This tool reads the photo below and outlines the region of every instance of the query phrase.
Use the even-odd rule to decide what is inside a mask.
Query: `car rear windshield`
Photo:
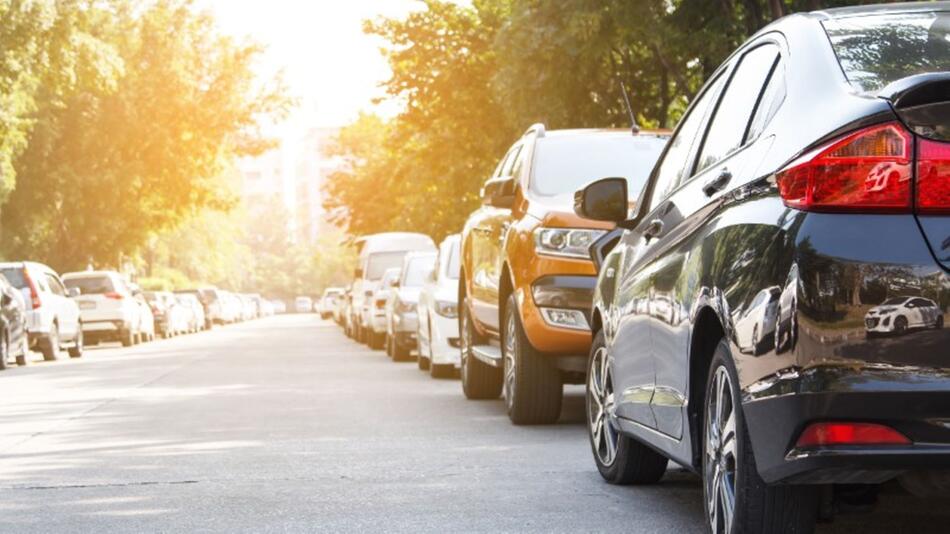
[[[22,268],[2,268],[0,271],[13,287],[20,289],[26,288],[27,286],[26,280],[24,276]]]
[[[382,252],[370,254],[368,259],[365,277],[369,280],[380,280],[387,269],[394,268],[399,268],[406,254],[406,251],[396,251],[392,252]]]
[[[407,269],[401,285],[405,287],[420,287],[424,285],[426,276],[433,269],[435,257],[421,257],[408,260]]]
[[[72,278],[63,281],[68,289],[78,288],[83,295],[96,294],[101,294],[114,292],[115,288],[110,277],[106,276],[92,276],[88,277]]]
[[[622,177],[627,179],[630,196],[638,195],[666,142],[665,138],[649,136],[636,136],[632,135],[589,135],[555,136],[539,139],[536,146],[535,163],[531,184],[531,189],[539,195],[552,196],[573,193],[589,182],[608,177]]]
[[[890,83],[912,75],[950,70],[950,12],[920,12],[897,14],[880,14],[842,18],[825,21],[824,26],[843,71],[851,84],[861,92],[872,93],[880,90]]]

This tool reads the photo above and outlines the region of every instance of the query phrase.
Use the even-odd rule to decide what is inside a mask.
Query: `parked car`
[[[204,329],[206,322],[204,314],[204,309],[197,297],[193,294],[189,293],[179,293],[175,295],[178,302],[186,311],[185,315],[187,319],[187,331],[193,333],[198,332]]]
[[[81,312],[83,335],[87,344],[94,345],[104,341],[118,341],[124,346],[130,346],[140,341],[140,326],[141,322],[139,306],[130,288],[121,274],[115,271],[84,271],[63,274],[63,281],[67,288],[79,291],[79,295],[75,297]]]
[[[717,69],[689,107],[653,172],[637,206],[628,213],[626,184],[609,178],[587,185],[575,198],[580,215],[619,224],[620,238],[597,243],[593,256],[603,259],[592,315],[593,337],[587,384],[588,432],[596,467],[607,481],[619,484],[658,482],[670,459],[702,475],[708,525],[713,532],[809,532],[814,528],[818,496],[835,484],[872,485],[896,478],[918,490],[938,492],[950,482],[950,427],[940,423],[950,417],[950,379],[946,372],[950,331],[929,329],[886,339],[865,339],[865,309],[871,302],[893,303],[883,296],[908,290],[945,308],[950,299],[950,216],[950,4],[918,4],[840,9],[786,17],[755,34]],[[781,286],[782,322],[796,330],[760,355],[742,352],[735,310],[747,310],[761,291]],[[636,311],[635,302],[656,292],[668,293],[687,312],[672,325]]]
[[[311,298],[306,296],[299,296],[295,298],[295,312],[299,314],[300,313],[311,313],[313,310],[313,303]]]
[[[445,238],[440,245],[437,260],[432,270],[427,275],[419,296],[418,311],[418,364],[421,369],[428,369],[433,377],[440,378],[452,375],[460,364],[458,317],[458,284],[460,268],[460,234],[454,234]]]
[[[188,326],[187,313],[183,306],[175,297],[173,293],[166,291],[149,291],[144,293],[144,297],[150,305],[154,320],[154,329],[157,334],[167,339],[185,332]]]
[[[284,301],[279,299],[271,301],[273,308],[275,314],[282,314],[286,313],[287,309],[286,305]]]
[[[139,337],[138,342],[149,342],[155,340],[154,317],[151,310],[151,306],[145,298],[141,288],[135,284],[128,284],[139,310],[136,330]]]
[[[341,288],[332,287],[325,290],[318,304],[319,307],[318,312],[324,320],[332,318],[335,309],[337,300],[341,297],[343,292]]]
[[[352,285],[352,301],[351,306],[353,333],[354,338],[373,347],[380,347],[385,339],[386,328],[385,323],[374,320],[375,316],[371,306],[372,300],[383,274],[388,269],[402,266],[405,255],[413,251],[435,251],[435,245],[430,237],[417,233],[390,232],[363,236],[356,241],[358,252],[358,261]]]
[[[761,354],[774,347],[776,339],[775,334],[778,315],[778,303],[781,292],[780,286],[773,286],[760,290],[746,308],[738,308],[734,314],[733,320],[736,329],[735,333],[736,341],[739,350],[755,355]],[[678,320],[674,323],[669,324],[678,324]]]
[[[29,352],[29,339],[26,327],[27,325],[25,303],[20,291],[9,283],[4,276],[0,274],[0,369],[5,369],[11,357],[15,358],[16,363],[21,366],[26,365]]]
[[[344,319],[350,295],[349,289],[345,288],[341,288],[341,294],[336,300],[333,312],[333,318],[336,323],[342,327],[344,324]]]
[[[866,332],[870,335],[881,333],[905,334],[909,329],[928,328],[942,329],[944,323],[944,313],[933,300],[920,297],[908,297],[893,297],[870,309],[865,316],[865,324]]]
[[[13,286],[21,291],[26,307],[27,329],[30,346],[37,349],[43,354],[44,360],[50,361],[58,358],[63,347],[68,347],[70,357],[81,357],[83,352],[83,333],[78,304],[70,297],[78,294],[66,288],[57,273],[47,266],[36,262],[8,262],[0,264],[0,272]]]
[[[410,358],[413,350],[417,347],[418,318],[417,311],[420,291],[427,275],[432,269],[436,260],[437,254],[433,252],[411,252],[406,254],[397,279],[393,285],[388,297],[385,310],[386,328],[386,343],[387,353],[395,361],[402,361]]]
[[[387,306],[393,293],[397,291],[398,282],[401,275],[401,267],[395,267],[386,270],[373,292],[373,296],[369,299],[371,310],[370,322],[374,332],[368,336],[368,346],[375,350],[384,348],[389,355],[390,348],[388,341],[388,329]]]
[[[205,329],[210,329],[216,324],[223,324],[224,320],[219,292],[216,288],[205,287],[207,288],[187,289],[174,291],[177,294],[191,294],[197,297],[203,308],[203,314],[205,318]]]
[[[230,324],[238,322],[242,320],[243,305],[238,297],[233,293],[229,291],[222,291],[218,293],[222,303],[222,319],[225,324]]]
[[[502,159],[482,189],[483,206],[468,217],[461,238],[461,280],[459,285],[462,387],[468,399],[494,398],[503,392],[509,418],[516,424],[553,423],[561,415],[562,383],[583,383],[586,356],[591,340],[588,316],[595,280],[595,272],[587,247],[612,228],[612,224],[579,217],[572,212],[572,194],[580,185],[603,176],[622,177],[632,190],[639,190],[668,138],[666,133],[623,130],[576,130],[548,131],[540,124],[530,127]]]

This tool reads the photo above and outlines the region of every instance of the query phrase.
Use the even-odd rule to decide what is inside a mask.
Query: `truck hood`
[[[541,221],[541,225],[547,227],[572,228],[584,228],[610,230],[616,226],[613,222],[597,221],[580,217],[573,210],[573,194],[564,194],[555,196],[531,198],[528,202],[527,214]]]

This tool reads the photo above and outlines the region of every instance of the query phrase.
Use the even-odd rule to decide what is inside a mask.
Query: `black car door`
[[[655,394],[656,374],[653,353],[654,347],[649,325],[651,300],[654,296],[651,274],[643,268],[653,255],[654,240],[650,233],[654,230],[646,225],[625,232],[616,248],[621,255],[616,294],[613,304],[612,315],[618,318],[614,333],[609,341],[615,380],[617,415],[656,429],[656,423],[650,405]],[[661,200],[675,188],[684,175],[709,111],[717,100],[724,77],[720,74],[716,81],[709,85],[690,109],[671,139],[661,159],[655,168],[645,192],[638,200],[641,209],[650,210],[654,199]]]
[[[660,203],[645,223],[659,229],[648,256],[639,267],[650,275],[651,301],[650,328],[656,377],[656,390],[651,404],[659,431],[675,438],[681,438],[686,415],[685,406],[688,395],[688,377],[691,324],[689,313],[705,281],[699,279],[703,236],[729,224],[725,221],[714,221],[712,215],[716,213],[725,192],[749,181],[771,144],[771,139],[751,138],[758,134],[750,126],[766,86],[774,72],[780,67],[780,48],[777,42],[766,40],[752,45],[737,57],[728,82],[709,120],[690,167],[676,190]],[[756,250],[743,251],[755,255]]]

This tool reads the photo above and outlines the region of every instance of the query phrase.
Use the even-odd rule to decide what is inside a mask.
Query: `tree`
[[[81,29],[114,49],[122,67],[114,83],[104,84],[97,78],[79,70],[74,87],[56,99],[50,95],[37,105],[37,118],[26,149],[15,162],[20,179],[2,213],[3,249],[7,256],[38,259],[62,270],[80,269],[88,264],[114,265],[118,255],[134,255],[155,232],[170,228],[202,208],[224,209],[234,204],[229,189],[220,177],[225,165],[233,156],[254,153],[267,147],[257,128],[262,119],[283,113],[288,103],[279,85],[262,89],[255,87],[252,64],[260,48],[237,42],[217,34],[212,18],[197,12],[188,0],[162,0],[134,2],[84,2]],[[89,59],[77,64],[90,65]]]

